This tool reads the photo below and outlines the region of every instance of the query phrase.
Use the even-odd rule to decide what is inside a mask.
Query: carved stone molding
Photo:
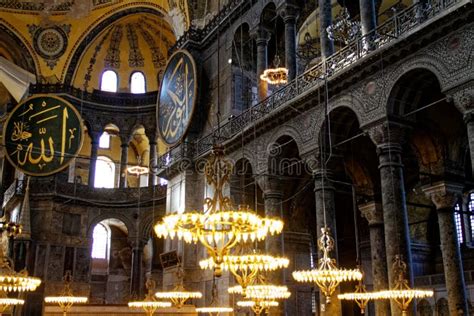
[[[285,23],[295,23],[298,18],[300,11],[300,9],[294,4],[290,3],[290,1],[284,1],[277,9],[278,13],[283,19]]]
[[[461,89],[449,95],[452,99],[455,106],[465,115],[467,115],[470,111],[474,112],[474,86],[473,86],[462,89]]]
[[[260,45],[267,45],[271,37],[271,31],[265,27],[260,25],[251,30],[250,35],[251,37],[255,39],[257,46]]]
[[[428,186],[422,187],[422,191],[430,198],[438,210],[447,209],[452,209],[460,196],[462,195],[463,185],[457,183],[447,182],[441,181]]]
[[[382,224],[383,222],[383,212],[381,203],[373,201],[363,204],[359,205],[358,207],[361,213],[362,217],[366,218],[370,226],[375,225]]]
[[[281,182],[282,184],[281,178],[280,180],[278,176],[264,175],[266,176],[258,176],[257,181],[262,190],[264,195],[264,199],[267,198],[282,198],[282,187]]]
[[[374,143],[379,147],[388,144],[401,144],[405,143],[409,129],[408,126],[398,123],[390,121],[386,121],[377,125],[370,127],[366,130]]]

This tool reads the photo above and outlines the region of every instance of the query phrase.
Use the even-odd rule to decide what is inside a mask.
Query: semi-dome
[[[147,13],[136,13],[117,20],[103,29],[101,33],[90,42],[81,57],[74,75],[73,86],[90,91],[101,88],[102,73],[111,69],[118,76],[118,92],[130,92],[130,84],[132,73],[141,72],[145,76],[146,91],[156,91],[158,87],[158,79],[166,63],[168,49],[175,43],[175,36],[171,27],[162,17]]]

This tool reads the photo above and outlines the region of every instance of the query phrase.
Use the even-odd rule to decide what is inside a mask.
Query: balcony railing
[[[33,195],[39,195],[46,196],[50,195],[59,196],[85,201],[86,203],[91,202],[99,202],[104,205],[135,206],[139,197],[141,202],[145,204],[150,202],[163,199],[166,195],[166,186],[161,185],[138,188],[116,188],[112,189],[90,188],[86,185],[70,183],[64,181],[58,177],[48,177],[43,179],[37,178],[30,180],[30,193]],[[26,182],[23,180],[15,180],[9,188],[5,191],[3,207],[15,196],[20,196],[24,195]]]
[[[317,86],[322,86],[325,80],[330,80],[340,73],[349,66],[363,59],[370,54],[399,39],[402,35],[406,35],[418,27],[451,8],[458,3],[471,3],[466,0],[431,0],[426,3],[418,2],[393,16],[370,33],[355,40],[345,47],[297,77],[286,85],[259,103],[231,119],[220,128],[220,138],[229,140],[257,122],[267,117],[274,111],[303,93],[311,90]],[[218,136],[216,130],[192,143],[181,144],[165,153],[158,161],[157,169],[162,170],[183,158],[184,153],[188,154],[187,158],[194,158],[206,154],[212,147],[213,141]]]
[[[2,207],[4,207],[10,202],[12,198],[16,196],[23,195],[24,193],[24,182],[25,181],[16,179],[9,187],[5,192],[4,195],[3,203]]]

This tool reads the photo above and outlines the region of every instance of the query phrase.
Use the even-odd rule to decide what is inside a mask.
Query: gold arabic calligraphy
[[[31,165],[38,166],[40,170],[53,161],[56,154],[59,158],[59,165],[63,164],[65,158],[72,146],[72,140],[76,137],[77,127],[69,128],[68,124],[69,116],[69,109],[64,105],[48,106],[47,102],[44,101],[40,104],[29,103],[26,111],[18,115],[13,123],[13,131],[12,129],[10,140],[16,144],[16,149],[10,154],[10,158],[16,157],[16,163],[20,166]],[[56,152],[55,148],[57,135],[57,125],[49,124],[45,124],[51,121],[57,120],[60,116],[60,131],[59,136],[60,150]],[[37,135],[33,134],[37,129]],[[35,146],[39,142],[39,146]]]
[[[166,91],[173,105],[170,113],[166,113],[164,125],[162,132],[165,139],[175,139],[177,134],[184,125],[188,123],[190,112],[190,106],[193,96],[193,90],[194,78],[189,78],[189,64],[182,57],[176,64],[170,76]],[[174,85],[170,84],[174,82]]]

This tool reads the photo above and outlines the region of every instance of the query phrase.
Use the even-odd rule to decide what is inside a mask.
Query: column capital
[[[461,195],[464,187],[462,184],[450,182],[441,181],[433,184],[422,187],[422,191],[430,198],[438,210],[445,209],[449,209],[453,208]]]
[[[102,134],[102,131],[98,130],[89,130],[88,133],[91,139],[91,144],[93,144],[98,145],[100,138]]]
[[[271,32],[267,27],[260,25],[258,25],[258,26],[251,30],[250,32],[250,36],[255,39],[257,46],[264,46],[268,45],[268,43],[271,37]]]
[[[127,133],[120,133],[119,136],[121,141],[121,145],[119,146],[123,147],[124,145],[129,146],[129,142],[131,141],[131,136]]]
[[[383,213],[382,206],[380,202],[373,201],[367,203],[358,205],[358,207],[361,213],[362,217],[366,218],[369,224],[369,226],[378,225],[382,225],[383,223]]]
[[[145,246],[147,243],[147,241],[139,239],[137,240],[136,238],[130,237],[128,238],[128,242],[132,250],[143,250]]]
[[[299,17],[300,9],[298,6],[290,1],[285,1],[279,6],[277,10],[279,15],[282,17],[285,24],[290,23],[296,23],[297,18]]]
[[[474,122],[474,110],[469,112],[465,114],[464,115],[464,120],[465,124],[472,123]]]
[[[406,140],[406,136],[410,129],[407,125],[396,122],[386,121],[377,125],[371,126],[366,130],[374,143],[378,148],[394,147],[394,149],[401,146]]]
[[[335,189],[331,180],[333,176],[333,175],[332,171],[327,169],[320,168],[313,171],[314,185],[314,190],[315,192],[320,191],[324,188],[326,190],[335,190]]]
[[[262,176],[258,176],[257,180],[263,192],[264,196],[264,198],[266,197],[270,198],[271,197],[275,197],[275,198],[279,197],[281,198],[283,194],[282,193],[281,180],[278,176],[270,175],[266,175]]]
[[[452,100],[455,106],[465,115],[470,112],[474,112],[474,86],[470,86],[459,89],[455,89],[447,93],[448,99]]]
[[[300,154],[301,159],[303,160],[308,168],[313,174],[322,168],[321,157],[321,153],[319,148],[316,148],[309,151]]]

